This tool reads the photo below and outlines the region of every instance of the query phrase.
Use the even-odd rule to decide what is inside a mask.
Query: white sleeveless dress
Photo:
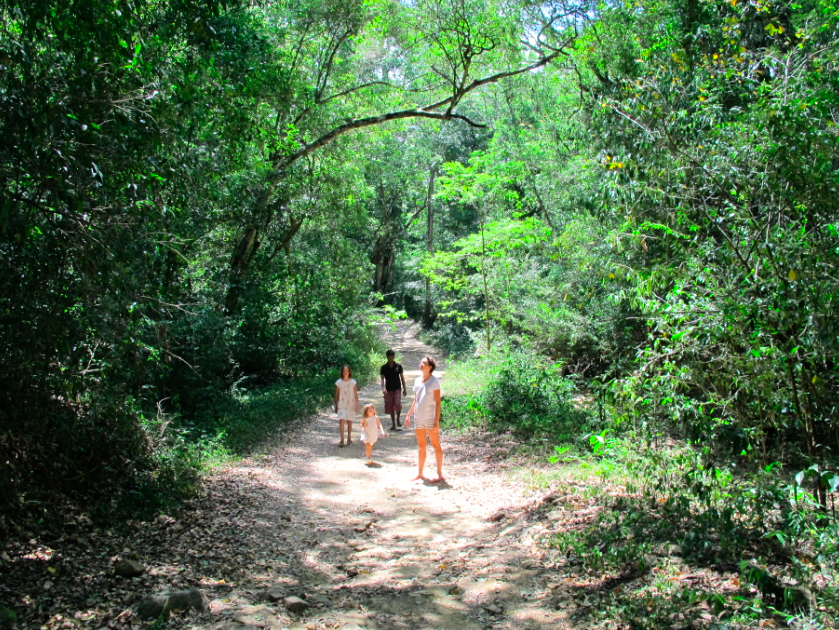
[[[380,435],[379,428],[379,423],[377,420],[377,416],[370,416],[361,420],[366,426],[362,428],[361,438],[362,442],[372,445],[376,443]]]
[[[340,379],[335,383],[339,390],[337,420],[345,419],[344,420],[354,421],[356,417],[356,400],[354,390],[357,382],[353,379],[344,380]]]

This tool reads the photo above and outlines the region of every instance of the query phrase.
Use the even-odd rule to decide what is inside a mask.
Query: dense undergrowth
[[[441,420],[447,427],[460,428],[479,425],[491,430],[507,432],[520,438],[561,441],[574,440],[591,421],[590,412],[584,405],[573,380],[562,376],[562,365],[534,352],[500,346],[493,351],[476,358],[459,361],[453,359],[449,360],[446,378],[446,395],[443,399]]]
[[[65,478],[68,465],[81,466],[80,462],[88,462],[90,471],[49,486],[29,486],[31,491],[20,495],[16,509],[0,521],[0,527],[18,523],[30,527],[47,526],[61,522],[65,509],[82,509],[98,522],[112,524],[128,518],[148,518],[173,509],[196,493],[202,473],[214,466],[258,451],[273,441],[284,428],[328,405],[333,395],[337,368],[315,376],[281,380],[272,384],[245,389],[241,385],[224,391],[210,390],[204,400],[187,415],[162,412],[146,417],[141,409],[136,409],[129,425],[136,428],[126,433],[124,447],[115,442],[113,433],[103,440],[102,431],[106,429],[92,420],[87,431],[79,429],[84,416],[41,426],[45,441],[59,450],[54,454],[44,448],[30,451],[44,455],[44,461],[30,464],[34,470],[58,480]],[[353,362],[356,379],[363,384],[373,376],[373,355],[357,352]],[[123,461],[129,445],[133,445],[136,461]],[[371,342],[378,357],[381,353],[378,342]],[[24,476],[16,489],[27,488]],[[112,411],[95,408],[97,413]]]
[[[619,422],[615,407],[607,406],[605,426],[598,405],[588,396],[576,395],[574,384],[537,356],[520,350],[450,362],[446,376],[443,425],[463,431],[471,427],[507,432],[525,439],[524,448],[553,462],[554,471],[533,476],[524,471],[534,485],[553,488],[559,507],[571,497],[593,500],[596,507],[578,519],[573,509],[567,517],[577,523],[542,541],[555,552],[561,572],[583,580],[587,603],[581,616],[607,627],[665,628],[724,627],[758,624],[765,628],[793,622],[800,627],[831,627],[839,599],[839,528],[832,494],[828,511],[823,510],[811,484],[795,470],[778,462],[760,467],[744,457],[726,459],[706,447]]]

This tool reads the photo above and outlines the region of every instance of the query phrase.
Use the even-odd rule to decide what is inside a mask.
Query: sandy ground
[[[536,537],[540,530],[522,512],[542,495],[513,479],[506,467],[504,442],[491,444],[479,436],[455,436],[442,432],[447,483],[415,482],[417,449],[413,431],[390,432],[375,445],[375,467],[367,467],[357,422],[352,445],[339,449],[337,423],[330,408],[305,424],[272,454],[217,473],[251,500],[254,510],[245,510],[239,519],[246,536],[246,556],[252,560],[236,584],[214,587],[210,579],[211,627],[342,628],[401,628],[470,630],[476,628],[554,628],[563,623],[564,613],[556,607]],[[419,375],[418,364],[422,355],[437,353],[417,340],[414,329],[402,322],[384,333],[405,368],[409,395],[402,413],[407,413],[412,381]],[[361,403],[375,402],[387,431],[391,421],[384,414],[381,389],[377,382],[360,391]],[[300,614],[289,613],[282,600],[285,596],[301,596],[312,606]],[[445,361],[440,361],[436,370],[445,396]],[[430,447],[425,476],[435,476],[433,451]]]

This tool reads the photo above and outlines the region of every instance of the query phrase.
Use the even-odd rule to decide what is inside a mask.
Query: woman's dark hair
[[[424,356],[422,360],[425,360],[431,368],[432,373],[436,367],[436,362],[432,357],[428,356]]]
[[[349,372],[349,378],[352,378],[352,370],[350,366],[348,365],[343,365],[340,370],[339,374],[339,378],[343,380],[343,376],[344,368],[347,368]]]

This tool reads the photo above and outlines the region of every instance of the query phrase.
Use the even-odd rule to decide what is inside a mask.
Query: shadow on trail
[[[266,495],[258,518],[240,531],[246,543],[239,552],[255,561],[242,567],[234,594],[224,591],[212,599],[212,627],[341,628],[435,628],[469,630],[476,628],[556,628],[556,618],[531,602],[535,574],[531,558],[486,522],[441,504],[438,496],[456,489],[453,484],[405,483],[389,489],[386,502],[369,501],[369,495],[352,493],[353,487],[365,481],[353,478],[349,484],[324,478],[322,467],[316,462],[299,462],[301,472],[308,482],[270,490],[262,483],[263,475],[248,475],[245,468],[243,482]],[[302,597],[311,607],[297,615],[285,609],[283,597]],[[274,552],[278,539],[290,544],[279,558]]]
[[[339,448],[337,421],[325,413],[283,436],[283,444],[270,452],[215,471],[202,482],[202,495],[178,512],[145,522],[130,521],[117,531],[101,530],[82,514],[52,539],[36,541],[21,531],[19,544],[6,545],[0,558],[5,577],[15,574],[14,589],[0,588],[0,604],[15,609],[30,627],[42,625],[50,630],[90,627],[136,628],[136,619],[122,612],[148,595],[196,587],[211,601],[207,614],[175,614],[170,627],[248,630],[252,628],[398,628],[470,630],[474,628],[557,628],[556,612],[535,596],[537,571],[527,550],[516,543],[521,524],[489,524],[486,519],[500,508],[522,503],[521,492],[514,496],[498,465],[486,463],[492,449],[483,442],[453,441],[444,434],[446,483],[410,483],[416,473],[417,443],[412,431],[390,432],[374,448],[375,465],[366,468],[362,442]],[[415,340],[409,326],[399,324],[392,344],[405,368],[409,389],[420,357],[434,351]],[[115,576],[112,561],[131,558],[145,568],[137,578]],[[362,400],[375,403],[385,424],[380,386],[376,383],[360,392]],[[306,610],[292,613],[283,598],[303,597]],[[443,377],[443,361],[436,373]]]

